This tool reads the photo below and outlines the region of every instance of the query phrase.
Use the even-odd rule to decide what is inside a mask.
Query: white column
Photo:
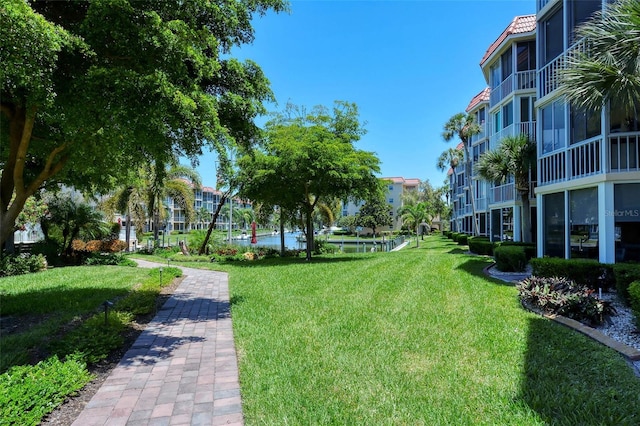
[[[615,263],[615,227],[614,184],[611,182],[601,182],[598,186],[598,235],[599,257],[599,262],[604,263]]]
[[[537,257],[543,257],[544,255],[543,249],[545,242],[545,235],[543,226],[544,222],[543,218],[544,216],[544,208],[543,197],[540,193],[536,195],[537,214],[535,219],[537,222],[537,239],[536,237],[537,245]]]
[[[521,235],[522,233],[522,223],[521,218],[522,206],[514,204],[513,209],[513,222],[514,226],[513,235],[514,241],[518,242],[522,241]]]
[[[564,204],[565,222],[564,226],[565,240],[565,258],[568,259],[571,257],[570,233],[571,221],[571,215],[569,197],[569,191],[565,190],[563,193],[564,197]]]

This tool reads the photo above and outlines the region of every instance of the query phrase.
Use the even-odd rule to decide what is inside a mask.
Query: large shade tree
[[[514,181],[515,188],[519,195],[522,203],[521,216],[521,239],[525,242],[532,242],[530,206],[531,177],[535,176],[536,156],[536,146],[525,133],[520,135],[507,137],[501,140],[498,148],[486,152],[481,155],[475,167],[478,174],[483,180],[504,185],[511,176]]]
[[[268,81],[258,65],[249,60],[242,62],[230,56],[232,47],[252,42],[254,35],[251,18],[271,10],[280,11],[287,7],[285,0],[227,0],[223,2],[167,0],[160,1],[96,0],[90,2],[5,0],[0,7],[0,112],[0,244],[12,236],[17,218],[27,199],[47,184],[64,183],[80,189],[107,190],[123,179],[123,173],[150,161],[165,163],[176,154],[196,158],[205,146],[224,157],[228,144],[250,145],[259,131],[253,119],[266,111],[262,103],[273,99]]]
[[[292,211],[300,211],[304,219],[304,230],[307,243],[306,256],[309,261],[314,245],[313,217],[315,208],[321,203],[329,204],[334,198],[345,199],[351,198],[367,199],[380,190],[375,173],[379,173],[379,161],[374,153],[356,149],[354,145],[365,132],[359,120],[357,106],[353,103],[336,101],[332,109],[317,107],[308,112],[301,108],[291,105],[283,112],[275,115],[265,128],[265,142],[261,148],[241,159],[240,165],[242,172],[243,190],[240,195],[254,201],[263,202]]]
[[[467,182],[467,186],[469,193],[473,216],[473,234],[478,236],[479,232],[478,218],[476,212],[473,179],[471,171],[470,153],[469,150],[472,136],[480,133],[480,128],[475,119],[475,115],[463,113],[457,113],[448,120],[444,126],[444,130],[442,135],[444,140],[448,142],[457,137],[463,146],[465,157],[467,160],[465,163],[465,178]]]
[[[561,71],[560,88],[572,104],[589,110],[599,110],[609,101],[614,108],[622,108],[629,116],[638,118],[640,111],[640,3],[636,0],[620,0],[606,5],[604,11],[598,11],[588,20],[576,29],[577,38],[585,38],[587,49],[583,52],[574,50],[565,61],[566,69]]]
[[[355,220],[355,225],[364,227],[371,228],[375,238],[377,228],[392,225],[392,216],[393,208],[387,201],[383,194],[383,195],[366,201],[364,205],[360,209]]]

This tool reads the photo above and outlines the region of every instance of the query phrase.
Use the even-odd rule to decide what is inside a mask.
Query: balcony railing
[[[478,212],[485,211],[487,210],[487,206],[488,200],[485,196],[484,198],[479,198],[475,199],[476,207],[476,211]]]
[[[603,172],[601,155],[602,151],[602,138],[597,138],[572,146],[566,150],[555,152],[540,158],[538,163],[540,174],[539,172],[540,185],[545,185],[595,175]]]
[[[597,138],[599,139],[589,141],[573,146],[567,150],[568,172],[567,179],[574,179],[598,174],[602,172],[601,157],[601,152],[602,138]]]
[[[540,99],[557,89],[559,84],[559,72],[565,68],[567,58],[577,53],[585,53],[587,49],[587,44],[584,39],[582,39],[569,48],[565,53],[561,54],[538,71],[539,84],[540,90]]]
[[[510,136],[516,136],[519,134],[527,134],[532,141],[536,140],[536,122],[520,122],[509,125],[498,132],[490,136],[490,149],[496,149],[503,138]]]
[[[510,75],[496,87],[491,90],[490,97],[490,108],[497,104],[515,90],[535,89],[536,85],[535,70],[530,70],[528,71],[524,71],[513,73]]]
[[[613,172],[619,172],[640,171],[640,134],[636,132],[632,133],[618,134],[609,137],[609,166],[608,171]]]
[[[480,131],[478,134],[471,136],[471,144],[474,144],[487,137],[488,124],[486,121],[482,123],[479,123]]]
[[[515,187],[514,183],[508,183],[503,185],[497,186],[490,188],[490,203],[494,204],[499,203],[513,201],[515,200]]]

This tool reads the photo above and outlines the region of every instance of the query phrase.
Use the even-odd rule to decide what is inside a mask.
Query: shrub
[[[84,361],[91,364],[96,363],[106,358],[112,350],[119,348],[123,344],[124,340],[122,334],[126,328],[132,322],[132,317],[130,313],[109,310],[107,316],[107,322],[105,325],[105,317],[104,313],[100,313],[93,316],[86,321],[79,327],[66,335],[60,340],[55,341],[52,345],[52,352],[59,356],[65,356],[71,354],[79,354]]]
[[[577,285],[574,281],[559,277],[540,277],[532,276],[517,284],[518,289],[521,300],[548,313],[559,314],[591,325],[596,324],[601,324],[606,316],[614,314],[615,310],[609,302],[601,300],[594,296],[594,291],[585,286]]]
[[[335,245],[327,242],[328,241],[318,239],[314,241],[314,252],[316,255],[327,254],[332,254],[337,252],[339,248]]]
[[[468,241],[468,236],[465,234],[459,234],[457,238],[457,243],[460,245],[466,245]]]
[[[636,323],[640,324],[640,280],[638,280],[633,282],[629,285],[628,290],[629,295],[630,305],[636,318]]]
[[[54,356],[35,365],[25,365],[13,367],[0,376],[0,419],[0,423],[8,425],[35,425],[40,424],[42,418],[65,400],[67,396],[73,395],[93,378],[87,370],[84,363],[75,357],[69,357],[63,362]]]
[[[468,240],[469,250],[474,253],[481,255],[493,255],[493,243],[486,237],[469,237]]]
[[[494,246],[513,246],[524,247],[526,257],[528,261],[536,256],[536,248],[535,244],[531,243],[518,242],[510,241],[502,241],[500,242],[496,242]]]
[[[636,263],[618,263],[613,266],[616,288],[619,294],[625,303],[629,304],[630,301],[628,289],[632,282],[640,280],[640,264]]]
[[[40,254],[37,255],[21,254],[19,255],[7,255],[0,259],[0,276],[7,276],[20,275],[37,272],[47,269],[47,262],[44,256]]]
[[[524,248],[519,246],[499,246],[494,249],[494,256],[497,268],[501,271],[506,272],[520,272],[525,270],[527,262]]]
[[[124,254],[120,253],[92,253],[84,260],[84,264],[89,266],[100,265],[136,266],[138,265],[132,260],[127,258]]]
[[[591,259],[573,259],[551,258],[535,258],[530,260],[532,267],[532,274],[539,277],[552,277],[556,276],[564,277],[592,289],[602,288],[607,289],[611,282],[610,266],[602,264],[595,260]]]
[[[108,253],[117,253],[123,251],[126,247],[126,242],[116,239],[111,239],[107,240],[103,240],[101,243],[101,251]]]
[[[449,237],[453,240],[451,241],[457,242],[457,239],[460,234],[461,233],[456,232],[452,232],[451,235],[451,237]]]

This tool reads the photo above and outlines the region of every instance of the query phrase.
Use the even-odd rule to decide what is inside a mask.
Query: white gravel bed
[[[624,305],[619,299],[615,292],[602,293],[602,300],[611,302],[612,306],[616,309],[617,313],[613,315],[601,325],[594,328],[615,340],[640,350],[640,333],[636,325],[634,316],[630,308]]]

